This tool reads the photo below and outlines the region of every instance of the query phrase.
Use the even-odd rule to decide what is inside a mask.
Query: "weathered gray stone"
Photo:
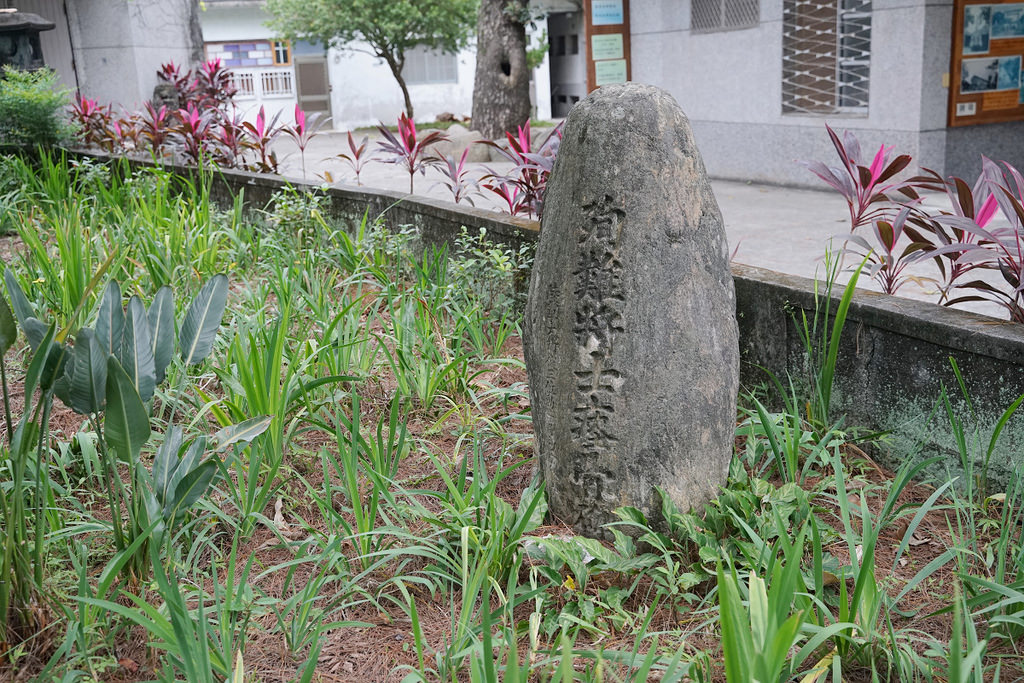
[[[476,142],[469,146],[469,152],[467,156],[467,162],[474,163],[486,163],[491,161],[490,150],[488,146]]]
[[[625,505],[635,506],[656,522],[661,521],[658,486],[684,511],[708,501],[725,481],[733,443],[739,363],[734,291],[722,219],[686,117],[669,94],[650,86],[625,84],[602,87],[575,107],[567,119],[562,147],[549,183],[526,313],[525,348],[537,453],[552,515],[585,535],[606,536],[600,526],[615,519],[613,509]]]
[[[154,87],[152,99],[153,106],[158,109],[162,106],[166,106],[168,110],[175,111],[180,108],[181,104],[178,92],[174,85],[170,83],[161,82]]]

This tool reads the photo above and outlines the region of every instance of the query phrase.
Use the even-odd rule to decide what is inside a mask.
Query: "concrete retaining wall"
[[[897,469],[905,458],[943,457],[932,474],[962,473],[948,419],[940,398],[945,387],[955,413],[967,421],[969,435],[981,434],[976,454],[979,460],[999,417],[1024,391],[1024,325],[918,301],[859,290],[853,299],[841,337],[834,387],[833,414],[843,417],[843,427],[887,431],[891,433],[874,453],[885,465]],[[802,310],[810,320],[815,312],[814,280],[741,265],[734,265],[743,380],[748,389],[768,379],[761,367],[785,382],[788,375],[798,382],[806,380],[806,352],[795,322]],[[990,465],[989,477],[1005,484],[1012,470],[1024,473],[1024,408],[1007,424]],[[954,359],[962,374],[977,420],[971,419],[971,411],[960,390],[950,359]],[[831,310],[835,312],[842,291],[834,292]]]

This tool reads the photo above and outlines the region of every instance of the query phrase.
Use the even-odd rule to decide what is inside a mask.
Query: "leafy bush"
[[[808,169],[843,195],[849,206],[851,226],[850,239],[870,265],[869,272],[886,293],[894,294],[911,276],[904,270],[910,265],[931,260],[935,265],[938,277],[926,278],[936,285],[939,295],[938,303],[949,306],[974,301],[990,301],[1006,309],[1010,320],[1024,323],[1024,175],[1005,161],[1002,166],[983,156],[983,171],[973,186],[958,177],[945,177],[927,168],[922,174],[899,181],[892,180],[912,161],[906,154],[889,161],[891,149],[882,145],[868,165],[855,136],[847,130],[841,137],[826,127],[842,163],[842,168],[830,167],[819,161],[806,162]],[[937,211],[924,206],[921,192],[945,192],[952,209]],[[856,231],[871,225],[873,242]],[[985,280],[976,276],[987,271],[995,276]],[[1000,213],[1005,224],[991,225]]]
[[[520,126],[516,135],[506,132],[507,148],[489,141],[483,143],[496,149],[514,167],[505,175],[490,171],[484,178],[483,188],[493,193],[505,202],[510,214],[541,218],[543,209],[543,200],[547,182],[559,150],[563,133],[562,123],[555,127],[544,139],[536,151],[532,150],[530,122]]]
[[[303,154],[311,139],[318,134],[324,122],[316,115],[308,117],[299,107],[295,107],[295,124],[277,125],[278,116],[268,119],[262,107],[254,122],[244,122],[233,101],[236,92],[230,73],[219,60],[210,60],[193,70],[183,71],[172,62],[163,65],[157,73],[160,83],[173,89],[178,108],[147,103],[140,112],[117,114],[111,105],[100,105],[97,101],[78,95],[69,109],[69,113],[78,130],[80,142],[87,146],[98,147],[113,154],[149,152],[157,156],[168,155],[187,164],[213,163],[222,167],[261,172],[277,172],[277,158],[269,146],[278,135],[285,134],[293,138]]]
[[[0,144],[26,146],[38,144],[47,145],[60,145],[71,137],[71,128],[62,113],[68,102],[68,91],[59,89],[55,72],[49,69],[42,69],[34,71],[21,71],[5,65],[0,73]]]

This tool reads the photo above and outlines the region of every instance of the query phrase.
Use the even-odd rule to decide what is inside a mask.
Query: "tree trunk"
[[[518,12],[505,12],[507,5],[518,6],[519,2],[507,0],[482,0],[479,8],[477,28],[477,55],[472,110],[472,127],[488,139],[500,138],[506,131],[513,132],[528,120],[530,115],[529,81],[530,77],[526,55],[527,43],[525,25],[520,21]]]
[[[402,74],[405,58],[404,54],[397,58],[385,53],[378,53],[381,57],[387,63],[403,94],[407,118],[413,120],[413,106],[407,85]]]
[[[200,19],[200,0],[190,0],[189,5],[189,23],[190,51],[190,61],[194,67],[205,61],[204,39]]]

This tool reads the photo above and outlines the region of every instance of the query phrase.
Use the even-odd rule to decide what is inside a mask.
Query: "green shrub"
[[[71,127],[62,114],[69,103],[67,90],[58,89],[57,76],[53,70],[44,68],[34,71],[23,71],[4,66],[0,75],[0,144],[23,146],[34,145],[54,145],[63,143],[70,138]]]

